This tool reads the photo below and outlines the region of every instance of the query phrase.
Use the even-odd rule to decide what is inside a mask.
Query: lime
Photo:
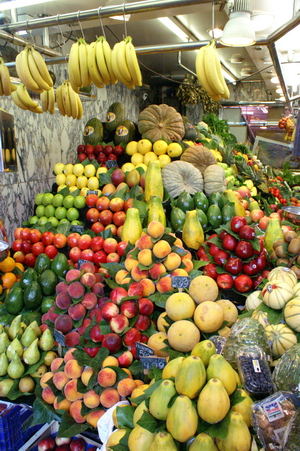
[[[43,201],[43,193],[40,193],[36,195],[35,198],[35,204],[37,205],[41,205]]]
[[[43,217],[40,217],[38,223],[40,224],[38,225],[43,225],[47,223],[48,222],[48,218],[45,216],[41,216]]]
[[[84,175],[87,177],[93,177],[95,175],[96,171],[96,169],[94,165],[93,164],[89,164],[85,166],[84,171]]]
[[[44,193],[43,196],[42,202],[44,206],[52,204],[52,202],[54,195],[51,193]]]
[[[55,207],[52,205],[48,205],[45,207],[44,214],[45,216],[49,218],[54,216],[55,212]]]
[[[57,185],[64,185],[66,181],[66,176],[63,174],[60,174],[56,175],[56,181]]]
[[[54,172],[56,175],[61,174],[63,173],[64,167],[65,165],[62,163],[56,163],[54,167]]]
[[[64,197],[63,202],[63,206],[67,209],[71,208],[72,206],[73,208],[74,201],[74,197],[72,195],[68,195]]]
[[[59,222],[59,224],[70,224],[70,221],[68,219],[64,218],[62,218]]]
[[[69,208],[67,211],[67,219],[71,221],[74,220],[78,219],[79,215],[79,213],[77,209],[75,208]]]
[[[80,195],[79,195],[74,198],[74,207],[80,209],[85,207],[85,197]]]
[[[36,212],[35,212],[37,217],[40,218],[45,215],[44,214],[45,209],[44,205],[40,205],[36,208]]]
[[[70,164],[66,164],[64,167],[64,171],[63,169],[64,174],[68,175],[69,174],[73,174],[73,164],[69,163]]]
[[[32,225],[36,224],[36,222],[37,224],[39,220],[38,216],[31,216],[29,219],[29,223]]]
[[[67,211],[65,207],[58,207],[57,209],[56,207],[55,213],[55,217],[60,220],[67,217],[66,216]]]
[[[52,216],[48,218],[48,222],[52,224],[51,225],[54,227],[57,227],[59,223],[58,219],[56,217]]]
[[[82,175],[84,172],[84,166],[82,164],[78,163],[74,165],[73,170],[73,174],[77,176],[77,177]]]
[[[58,193],[59,194],[56,194],[53,198],[52,204],[54,207],[58,207],[62,206],[64,198],[63,195]]]

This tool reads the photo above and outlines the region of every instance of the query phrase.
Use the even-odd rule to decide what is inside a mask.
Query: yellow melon
[[[189,288],[189,293],[196,303],[199,304],[206,301],[214,301],[217,299],[219,291],[218,286],[214,279],[208,276],[201,275],[194,278],[191,282]]]
[[[229,326],[233,325],[236,321],[238,316],[238,311],[235,305],[229,300],[222,299],[217,301],[216,300],[216,304],[220,305],[223,310],[224,317],[224,321],[226,321],[228,327]]]
[[[191,321],[185,320],[181,320],[173,323],[168,330],[167,335],[168,340],[170,347],[178,351],[185,352],[190,352],[194,347],[200,340],[200,332],[198,328]]]
[[[164,342],[167,338],[167,334],[163,332],[159,332],[154,334],[149,338],[147,345],[152,348],[155,352],[156,355],[161,356],[168,356],[168,352],[161,350],[167,346],[168,345]]]
[[[214,332],[221,328],[224,321],[224,315],[222,307],[216,303],[211,301],[207,301],[201,303],[196,309],[194,313],[194,321],[200,330],[201,331],[208,333]]]
[[[179,292],[173,294],[169,296],[166,302],[165,309],[169,318],[175,321],[192,318],[196,307],[194,302],[192,298],[187,293]]]

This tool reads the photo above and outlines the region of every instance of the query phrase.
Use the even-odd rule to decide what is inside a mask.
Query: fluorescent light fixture
[[[21,31],[17,31],[16,34],[16,35],[21,36],[26,36],[28,34],[26,30],[19,30]]]
[[[270,79],[271,83],[278,84],[279,82],[279,80],[277,76],[275,76]]]
[[[126,14],[124,15],[110,16],[110,19],[121,21],[129,21],[131,16],[131,14]]]
[[[158,18],[158,20],[167,28],[171,31],[178,37],[182,40],[184,41],[188,41],[189,40],[189,36],[171,19],[167,17]]]
[[[208,34],[213,38],[215,39],[219,39],[223,34],[223,30],[219,28],[216,28],[208,30]]]
[[[255,33],[251,21],[251,13],[250,4],[249,0],[235,0],[232,12],[230,13],[229,20],[226,24],[223,31],[223,35],[221,39],[221,43],[226,46],[239,47],[244,47],[253,45],[255,42]]]
[[[53,0],[14,0],[10,1],[0,2],[0,11],[11,10],[11,9],[22,8],[32,6],[39,4],[46,3],[47,3]]]

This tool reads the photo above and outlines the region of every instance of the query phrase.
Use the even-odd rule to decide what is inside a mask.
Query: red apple
[[[253,240],[255,237],[256,236],[254,228],[248,225],[247,225],[240,227],[238,234],[239,232],[239,237],[244,240]]]
[[[135,328],[132,328],[126,332],[123,338],[123,341],[126,346],[131,346],[138,341],[140,341],[141,337],[141,332]]]
[[[116,186],[123,182],[125,182],[125,176],[124,172],[120,169],[116,169],[112,172],[111,177],[111,182]]]
[[[133,355],[130,351],[126,351],[118,357],[118,360],[120,367],[124,368],[128,368],[131,364],[133,361]]]
[[[146,298],[140,298],[138,301],[139,313],[142,315],[150,316],[153,312],[154,308],[154,304],[153,303],[150,299]]]
[[[97,237],[93,237],[91,243],[91,249],[95,252],[100,251],[102,249],[104,240],[101,236],[95,236]]]
[[[218,274],[217,281],[218,287],[221,289],[227,290],[232,288],[233,286],[233,278],[231,275],[227,274],[220,274],[219,276]]]
[[[90,235],[86,234],[84,234],[79,238],[79,242],[78,245],[81,250],[84,250],[90,248],[91,243],[92,239]]]
[[[240,258],[236,257],[230,257],[227,261],[224,267],[226,271],[227,271],[231,274],[235,275],[239,274],[242,270],[242,262]]]
[[[51,437],[47,437],[39,441],[38,446],[38,451],[47,451],[54,450],[54,449],[56,445],[55,440]]]
[[[245,217],[238,216],[234,216],[231,220],[230,224],[232,232],[238,233],[239,229],[243,226],[247,224]]]
[[[252,257],[254,252],[254,250],[252,244],[246,241],[241,240],[237,245],[235,249],[235,252],[237,256],[243,259],[247,259]]]
[[[234,285],[236,290],[243,293],[249,291],[252,287],[253,283],[250,277],[246,275],[238,275],[234,281]]]
[[[233,251],[235,248],[237,244],[237,239],[232,236],[233,235],[227,234],[226,234],[222,240],[222,247],[227,250]]]
[[[203,271],[204,275],[208,276],[216,280],[218,274],[216,270],[216,265],[212,263],[210,263],[205,266],[204,267]]]
[[[125,253],[126,248],[128,245],[129,244],[125,241],[122,241],[118,243],[117,248],[117,253],[120,255],[118,256],[123,256]]]

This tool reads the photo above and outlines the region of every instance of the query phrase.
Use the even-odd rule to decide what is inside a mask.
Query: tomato
[[[21,251],[22,245],[22,241],[21,239],[17,239],[13,241],[12,246],[13,251]]]
[[[106,263],[107,258],[107,254],[102,250],[101,250],[97,252],[96,252],[93,257],[93,260],[95,264],[100,265],[102,263]]]
[[[107,263],[112,262],[116,262],[116,263],[120,261],[120,257],[116,252],[112,252],[107,255]]]
[[[119,256],[123,256],[125,253],[125,251],[127,247],[128,243],[126,241],[122,241],[117,244],[117,248],[116,250],[119,255]]]
[[[50,259],[54,259],[55,257],[58,253],[58,252],[57,248],[53,245],[51,244],[52,245],[47,245],[44,250],[44,252]]]
[[[68,236],[67,241],[68,246],[72,248],[78,246],[78,241],[80,237],[80,234],[75,232],[76,233],[72,233]]]
[[[90,235],[86,234],[84,234],[79,238],[79,242],[78,245],[81,250],[84,250],[90,248],[91,243],[92,239]]]
[[[37,242],[32,245],[32,253],[36,256],[37,256],[44,252],[44,246],[42,242]]]
[[[99,218],[100,221],[104,226],[112,223],[113,215],[113,213],[109,210],[104,210],[102,211],[101,212]]]
[[[99,198],[98,199],[96,203],[96,208],[100,211],[106,210],[108,209],[110,205],[110,201],[108,197],[104,196],[103,196]]]
[[[30,241],[31,237],[31,229],[27,228],[23,228],[20,233],[20,238],[23,240]],[[33,228],[32,230],[34,230]]]
[[[30,237],[30,241],[33,243],[37,243],[37,242],[41,241],[41,237],[42,235],[40,231],[36,229],[32,229],[31,232]]]
[[[227,274],[219,274],[217,277],[217,284],[220,289],[222,289],[227,290],[232,288],[233,286],[233,278],[231,275]]]
[[[34,267],[36,258],[35,257],[32,253],[27,253],[29,254],[25,255],[24,262],[25,266],[32,267]]]
[[[108,254],[111,253],[115,253],[117,250],[118,243],[116,239],[112,238],[108,238],[104,240],[103,247],[104,251]]]
[[[69,256],[72,262],[76,263],[80,258],[81,260],[81,251],[79,247],[72,247],[69,253]]]
[[[249,276],[245,275],[238,275],[234,281],[234,286],[236,290],[243,293],[249,291],[252,287],[253,283],[251,278]]]
[[[126,217],[126,213],[124,211],[120,211],[113,214],[113,223],[118,227],[123,225],[125,221]]]
[[[42,233],[42,243],[46,246],[52,244],[54,236],[54,233],[49,231]]]
[[[93,236],[91,243],[91,249],[95,252],[96,252],[102,249],[104,240],[102,237],[98,236],[94,237]]]
[[[95,194],[90,194],[86,196],[86,205],[89,207],[95,207],[96,203],[98,199],[98,196]]]
[[[67,238],[64,234],[60,233],[56,233],[53,240],[53,244],[56,248],[60,249],[66,246],[67,242]]]
[[[91,230],[92,230],[97,234],[101,233],[104,229],[103,223],[102,225],[101,223],[97,221],[98,222],[93,223],[92,227],[91,225]]]
[[[24,254],[27,254],[31,252],[32,246],[31,242],[29,241],[22,241],[22,245],[21,249]]]

